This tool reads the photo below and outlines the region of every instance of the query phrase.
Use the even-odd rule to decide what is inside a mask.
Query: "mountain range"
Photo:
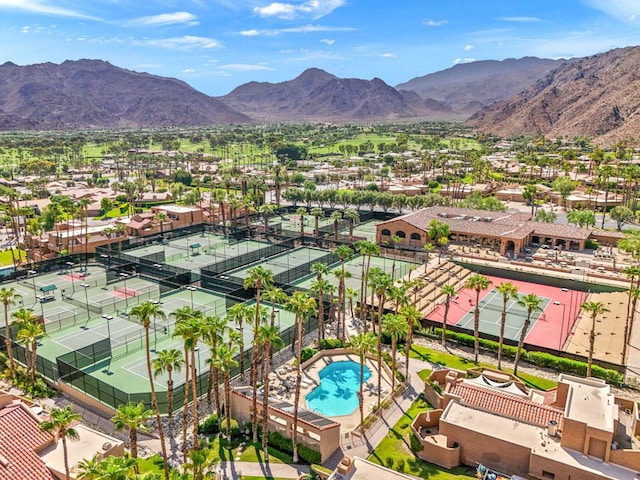
[[[122,69],[102,60],[83,60],[20,66],[8,62],[0,66],[0,130],[34,130],[186,126],[267,122],[366,122],[405,119],[441,120],[465,120],[479,130],[506,136],[517,134],[532,134],[554,136],[585,136],[605,142],[640,134],[640,76],[637,72],[640,61],[640,47],[628,47],[589,57],[565,61],[528,57],[498,61],[481,61],[458,65],[442,71],[409,80],[393,87],[378,79],[341,78],[316,68],[307,69],[294,79],[280,83],[252,82],[241,85],[226,95],[214,98],[197,91],[183,81]]]

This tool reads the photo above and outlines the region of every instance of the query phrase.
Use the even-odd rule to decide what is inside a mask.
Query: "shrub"
[[[330,349],[341,348],[342,346],[340,339],[326,338],[321,340],[320,344],[320,348],[323,349]]]
[[[205,419],[205,421],[199,424],[198,429],[198,433],[203,434],[212,434],[210,435],[216,434],[220,432],[217,416],[215,413]]]
[[[232,437],[236,437],[240,435],[240,427],[238,423],[235,419],[231,418],[231,420],[230,425],[231,423],[230,433]],[[221,431],[226,433],[227,424],[227,420],[224,416],[220,423]]]
[[[293,453],[293,447],[292,440],[276,432],[269,432],[269,444],[279,450],[288,453]],[[321,457],[320,453],[304,445],[298,444],[298,452],[299,458],[310,464],[316,463],[317,464],[321,463]]]
[[[313,348],[309,347],[302,349],[301,354],[301,361],[304,363],[314,355],[317,353],[317,350]]]

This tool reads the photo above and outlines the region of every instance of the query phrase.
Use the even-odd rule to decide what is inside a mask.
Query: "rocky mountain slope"
[[[519,59],[506,59],[502,61],[490,60],[459,64],[445,70],[414,78],[407,82],[396,85],[397,89],[413,91],[423,98],[431,98],[449,105],[453,111],[470,114],[489,104],[508,98],[520,92],[533,84],[546,74],[560,65],[564,60],[541,59],[536,57],[524,57]]]
[[[313,68],[305,71],[295,79],[279,83],[267,83],[251,82],[238,87],[228,94],[218,98],[232,108],[260,121],[370,121],[420,117],[432,119],[451,118],[453,112],[448,106],[432,99],[424,100],[413,92],[399,91],[377,78],[370,80],[339,78],[322,70]]]
[[[66,61],[60,64],[47,63],[25,66],[18,66],[10,62],[0,65],[0,130],[35,129],[45,130],[54,129],[205,125],[227,123],[246,123],[252,120],[215,99],[197,91],[182,81],[121,69],[101,60],[80,60],[76,61]]]
[[[469,123],[477,128],[504,136],[519,134],[542,134],[551,137],[563,136],[567,137],[584,136],[595,139],[599,143],[613,143],[621,138],[640,137],[640,74],[637,70],[640,65],[640,47],[629,47],[611,51],[564,64],[541,79],[537,83],[516,96],[492,105],[480,111],[470,119]]]

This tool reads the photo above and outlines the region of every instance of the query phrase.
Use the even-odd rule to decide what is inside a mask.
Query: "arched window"
[[[421,235],[418,233],[412,233],[410,238],[412,239],[410,240],[421,240]]]
[[[405,232],[401,231],[397,231],[396,233],[396,237],[397,236],[401,238],[406,238],[406,236]]]
[[[391,234],[389,229],[383,229],[381,233],[381,235],[386,236],[390,236]]]

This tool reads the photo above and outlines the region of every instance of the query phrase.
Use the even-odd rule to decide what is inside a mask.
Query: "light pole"
[[[194,306],[193,292],[197,290],[197,288],[193,286],[187,285],[189,286],[185,286],[185,290],[186,289],[190,291],[191,303],[191,307],[193,310]]]
[[[280,309],[276,308],[274,311],[277,313],[278,323],[278,328],[279,332],[281,330],[280,319]]]
[[[87,319],[88,321],[90,317],[90,313],[88,301],[88,291],[87,291],[90,286],[90,285],[86,283],[82,283],[81,285],[84,289],[86,306],[87,315]]]
[[[124,284],[125,302],[126,308],[128,308],[128,292],[126,284],[126,279],[128,276],[126,273],[122,272],[118,275],[123,279]]]
[[[560,352],[562,348],[563,340],[564,329],[565,319],[565,310],[566,304],[562,303],[558,301],[554,301],[554,305],[559,306],[561,305],[563,310],[562,311],[561,331],[560,332],[558,351]]]
[[[67,271],[68,273],[71,277],[72,289],[72,293],[75,293],[75,279],[73,276],[73,267],[74,263],[70,261],[66,262],[67,267]]]
[[[36,292],[35,275],[38,273],[34,270],[28,270],[26,274],[31,275],[34,294],[38,293]]]

